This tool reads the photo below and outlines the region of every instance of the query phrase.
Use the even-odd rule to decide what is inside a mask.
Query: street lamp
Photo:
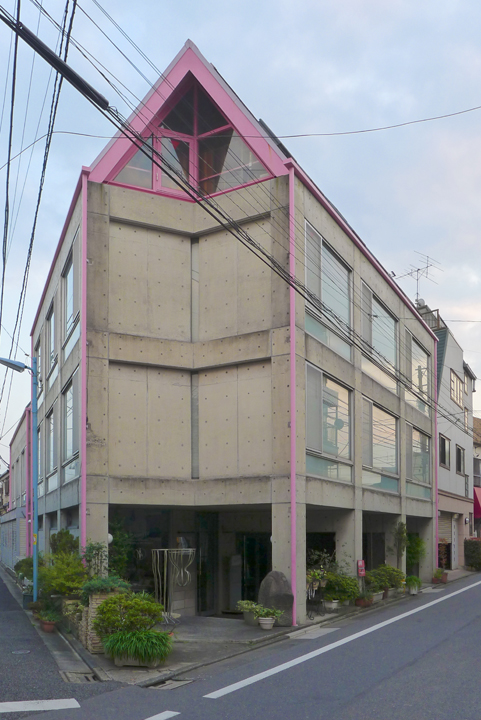
[[[6,358],[0,358],[0,364],[17,372],[22,372],[27,369],[32,373],[32,437],[31,441],[32,447],[32,484],[33,506],[33,600],[36,601],[38,597],[38,546],[37,542],[38,536],[38,439],[37,416],[37,394],[38,386],[37,357],[32,357],[32,368],[20,362]]]

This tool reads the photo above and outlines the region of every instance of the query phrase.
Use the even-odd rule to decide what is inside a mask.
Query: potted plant
[[[106,654],[113,658],[116,666],[133,665],[154,668],[164,661],[172,650],[172,636],[168,633],[151,629],[147,630],[122,630],[105,637],[103,643]]]
[[[373,597],[372,593],[368,591],[363,591],[365,592],[360,593],[358,597],[355,600],[355,605],[363,608],[368,607],[373,604]]]
[[[366,590],[369,594],[372,594],[372,598],[373,604],[383,601],[384,592],[383,588],[380,584],[375,574],[371,571],[367,571],[365,576],[365,580]]]
[[[325,587],[327,583],[326,572],[321,568],[312,568],[307,571],[306,576],[306,583],[308,590],[310,585],[314,591],[321,587]]]
[[[332,611],[338,610],[341,603],[348,602],[355,599],[359,594],[358,579],[339,573],[329,572],[326,575],[326,586],[324,595],[326,602],[326,609]]]
[[[267,608],[263,606],[258,604],[255,609],[254,612],[255,617],[258,618],[259,624],[262,629],[267,630],[272,629],[277,618],[281,617],[283,615],[283,611],[272,608]]]
[[[410,595],[416,595],[422,586],[422,582],[419,577],[414,575],[410,575],[406,577],[405,584],[409,591]]]
[[[247,600],[242,600],[237,602],[237,607],[243,614],[243,618],[246,624],[250,626],[258,626],[258,619],[254,613],[257,603]]]
[[[447,572],[443,569],[445,568],[436,568],[433,574],[432,582],[435,584],[443,583],[447,583],[447,579],[448,577]]]
[[[57,612],[53,610],[42,610],[39,615],[40,624],[41,628],[44,632],[54,633],[55,623],[61,621],[61,615]]]

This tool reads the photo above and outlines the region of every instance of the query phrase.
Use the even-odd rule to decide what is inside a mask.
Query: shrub
[[[86,571],[80,556],[66,553],[60,553],[52,557],[51,565],[42,567],[39,571],[39,582],[43,593],[50,594],[58,594],[62,595],[77,594],[87,579]]]
[[[22,575],[29,580],[33,580],[33,557],[27,557],[20,560],[14,565],[14,569],[17,575],[23,574]],[[44,565],[45,563],[43,556],[39,552],[38,559],[38,566],[40,567]]]
[[[379,592],[383,590],[385,586],[381,582],[381,577],[373,571],[366,571],[365,577],[366,589],[368,592],[373,593]]]
[[[253,601],[245,600],[241,600],[237,602],[237,609],[243,612],[253,612],[257,606],[257,605],[258,604]]]
[[[105,637],[103,643],[105,652],[112,657],[123,659],[129,657],[134,658],[141,662],[146,664],[160,660],[165,660],[172,649],[172,638],[168,633],[151,630],[144,630],[130,631],[122,630]]]
[[[329,572],[326,575],[325,599],[330,600],[338,599],[342,602],[349,600],[353,600],[357,598],[359,594],[359,586],[356,578]]]
[[[391,588],[393,587],[398,588],[402,587],[402,582],[404,581],[405,577],[404,573],[400,570],[390,565],[384,564],[373,570],[370,575],[374,577],[376,583],[383,589]]]
[[[130,585],[119,577],[115,575],[111,575],[107,577],[96,577],[91,579],[84,583],[81,589],[81,603],[86,606],[89,604],[89,597],[93,594],[107,594],[119,590],[126,592],[130,589]]]
[[[163,617],[163,606],[153,601],[136,597],[134,593],[126,593],[113,595],[107,598],[99,605],[94,623],[95,630],[102,638],[120,631],[151,630]]]
[[[109,531],[112,535],[112,541],[108,548],[108,557],[109,569],[116,574],[123,578],[128,577],[128,568],[133,559],[133,554],[134,538],[133,534],[125,530],[124,521],[120,518],[113,518],[109,524]]]
[[[259,604],[257,604],[253,611],[256,618],[271,618],[273,617],[277,619],[281,617],[284,613],[283,611],[273,608],[267,608]]]
[[[420,578],[416,576],[412,575],[410,575],[406,577],[406,586],[409,588],[415,588],[420,589],[422,586],[422,582]]]
[[[50,536],[50,546],[52,554],[56,555],[59,554],[78,554],[79,544],[78,538],[76,538],[70,533],[68,529],[65,528]]]
[[[406,556],[406,565],[408,569],[412,569],[426,556],[426,542],[420,538],[417,534],[408,533],[407,537]]]
[[[467,538],[464,542],[465,564],[468,566],[472,567],[476,570],[481,570],[481,538]]]
[[[105,544],[101,542],[94,542],[88,540],[86,547],[82,549],[82,556],[87,572],[90,577],[102,576],[106,573],[108,565],[108,552]]]

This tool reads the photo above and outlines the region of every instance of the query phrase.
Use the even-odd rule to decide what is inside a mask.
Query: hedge
[[[468,538],[470,539],[465,539],[464,543],[465,565],[472,567],[476,570],[481,570],[481,538]]]

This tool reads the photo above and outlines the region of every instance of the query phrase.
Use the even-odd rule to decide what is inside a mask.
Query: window
[[[351,480],[351,467],[339,461],[349,461],[351,457],[350,436],[350,391],[325,375],[325,374],[313,366],[307,364],[306,389],[306,450],[309,457],[307,461],[308,471],[335,479]],[[320,455],[330,456],[331,460],[324,460],[313,456]]]
[[[42,360],[42,355],[41,340],[39,339],[35,347],[35,354],[37,361],[37,378],[38,382],[37,387],[37,398],[42,394],[43,387]]]
[[[64,283],[64,318],[65,322],[64,329],[64,333],[65,339],[69,336],[74,326],[75,319],[74,306],[74,274],[73,257],[71,256],[65,268],[63,277]]]
[[[464,428],[465,432],[468,432],[469,428],[469,413],[468,408],[464,408]]]
[[[351,271],[347,268],[330,248],[322,237],[313,227],[306,223],[306,284],[308,289],[320,302],[308,302],[306,307],[307,311],[317,318],[316,322],[310,315],[306,315],[306,330],[337,352],[350,360],[350,346],[345,340],[350,340],[351,309],[350,298]],[[344,339],[340,339],[332,330],[341,335]]]
[[[365,351],[391,371],[395,369],[397,365],[396,330],[396,321],[388,311],[374,295],[368,286],[362,282],[362,296],[361,300],[362,314],[362,338]]]
[[[439,464],[448,469],[450,468],[450,440],[442,435],[439,435]]]
[[[78,369],[72,377],[63,392],[63,479],[65,483],[71,481],[79,475],[80,468],[78,459],[79,451],[78,410]]]
[[[53,367],[57,359],[56,347],[55,328],[55,317],[53,304],[47,317],[47,364],[47,376]]]
[[[450,377],[450,395],[452,400],[461,407],[463,407],[463,389],[464,385],[461,380],[453,370],[451,370]]]
[[[465,475],[465,497],[469,497],[469,475]]]
[[[202,193],[208,195],[248,184],[268,177],[269,173],[208,96],[197,83],[191,82],[188,88],[159,124],[154,135],[147,139],[147,143],[159,154],[168,166],[160,168],[152,162],[152,154],[134,150],[126,165],[115,177],[113,181],[155,190],[165,188],[178,192],[183,192],[173,178],[177,175],[184,180],[197,186]]]
[[[430,438],[426,435],[408,424],[406,424],[406,477],[411,480],[427,484],[430,484]]]
[[[43,437],[43,423],[40,423],[38,427],[37,439],[38,445],[38,497],[44,496],[44,457],[42,441]]]
[[[465,474],[465,451],[461,446],[456,445],[456,473],[463,475]]]
[[[467,394],[468,394],[468,387],[469,389],[468,380],[468,376],[466,372],[464,375],[464,393]]]
[[[363,426],[362,430],[363,452],[363,466],[382,473],[398,474],[397,426],[396,418],[373,404],[371,400],[363,397]]]
[[[421,395],[427,401],[429,397],[429,355],[414,338],[410,332],[406,329],[405,337],[406,345],[407,367],[407,375],[414,393]]]
[[[45,456],[46,464],[45,470],[47,481],[47,492],[49,492],[58,486],[57,465],[57,454],[56,431],[55,414],[56,416],[56,402],[45,419],[46,447],[46,452]]]

